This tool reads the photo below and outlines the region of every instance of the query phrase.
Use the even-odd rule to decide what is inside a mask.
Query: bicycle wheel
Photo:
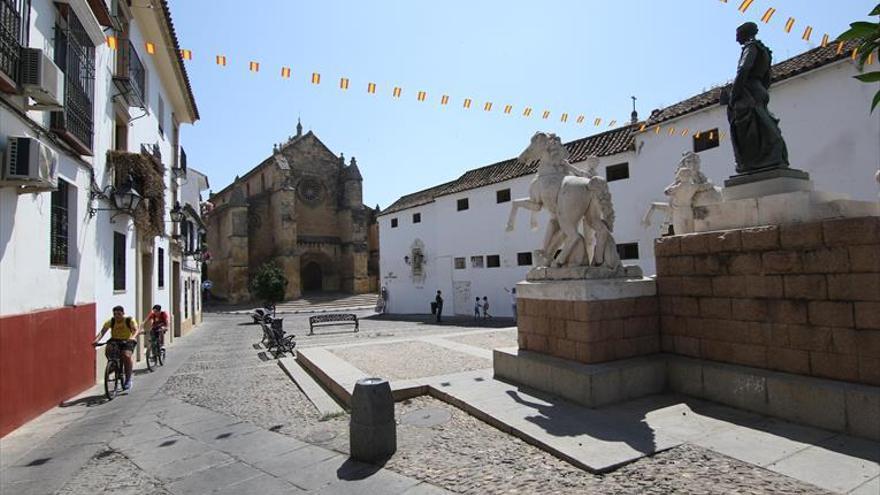
[[[155,358],[155,353],[152,345],[147,346],[145,359],[148,371],[153,371],[153,362]]]
[[[115,398],[121,388],[121,372],[119,369],[116,361],[111,360],[107,364],[105,371],[105,379],[104,384],[105,390],[105,394],[108,400],[111,400]]]

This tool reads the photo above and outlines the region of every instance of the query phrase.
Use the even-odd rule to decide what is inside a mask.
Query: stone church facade
[[[377,240],[369,234],[378,212],[362,204],[362,178],[354,158],[348,163],[328,149],[312,131],[302,134],[302,126],[298,123],[296,135],[273,149],[274,154],[209,199],[213,209],[206,215],[207,233],[206,240],[211,259],[208,265],[208,277],[213,283],[212,296],[233,303],[251,300],[248,285],[250,274],[266,261],[274,261],[282,268],[288,280],[286,299],[300,298],[304,292],[326,291],[331,292],[365,293],[375,289],[377,276],[368,269],[370,255],[378,250]]]

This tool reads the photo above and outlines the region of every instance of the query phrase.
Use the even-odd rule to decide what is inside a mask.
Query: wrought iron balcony
[[[187,165],[187,157],[185,151],[183,147],[179,147],[179,154],[178,167],[172,168],[172,172],[176,178],[186,177]]]
[[[20,53],[22,45],[26,42],[27,24],[29,20],[30,0],[0,0],[0,90],[7,92],[16,92],[19,80]]]
[[[145,96],[146,72],[143,64],[139,57],[133,44],[129,40],[121,45],[118,52],[117,70],[113,80],[115,85],[120,94],[131,107],[145,108]]]
[[[93,117],[94,111],[95,48],[86,31],[71,9],[68,9],[65,14],[66,27],[57,26],[55,32],[55,61],[65,73],[65,94],[64,110],[52,113],[51,128],[82,155],[92,155],[94,127]]]

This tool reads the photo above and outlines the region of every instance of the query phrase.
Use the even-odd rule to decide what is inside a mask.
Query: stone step
[[[310,376],[303,367],[298,364],[295,358],[291,357],[285,357],[278,360],[281,367],[309,399],[318,410],[323,417],[332,416],[345,413],[345,411],[333,397],[321,387],[321,385]]]

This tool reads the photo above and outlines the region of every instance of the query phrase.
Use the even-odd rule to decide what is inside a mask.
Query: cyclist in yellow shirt
[[[133,318],[125,315],[123,306],[117,306],[113,308],[113,317],[105,322],[99,334],[93,343],[97,344],[109,329],[111,332],[111,337],[107,344],[106,352],[109,354],[111,346],[117,346],[121,352],[126,379],[122,389],[127,390],[131,389],[132,379],[132,353],[137,344],[136,339],[140,331],[139,323]]]

